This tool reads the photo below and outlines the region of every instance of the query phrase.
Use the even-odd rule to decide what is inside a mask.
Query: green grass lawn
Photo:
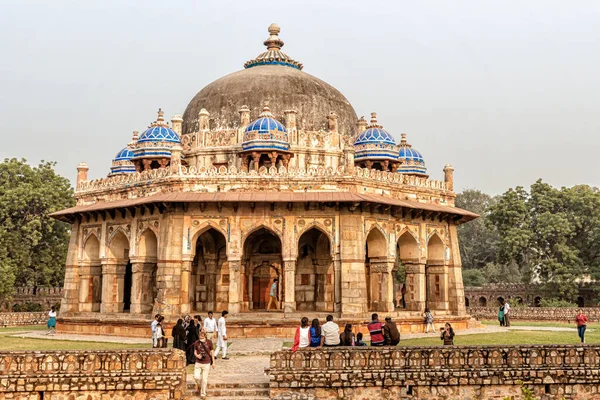
[[[576,325],[574,321],[569,323],[564,322],[542,321],[511,321],[511,327],[525,326],[546,327],[571,327],[575,329]],[[485,325],[499,326],[499,322],[496,320],[481,320],[480,322]],[[600,323],[589,323],[588,326],[589,329],[600,329]]]
[[[521,331],[514,330],[506,332],[489,334],[477,334],[461,336],[458,331],[454,341],[455,345],[520,345],[543,344],[579,344],[580,341],[576,331],[570,332],[527,331]],[[408,346],[419,346],[442,345],[439,335],[435,334],[430,337],[424,338],[409,339],[401,340],[401,345]],[[590,332],[586,332],[586,343],[600,343],[600,332],[596,331]]]

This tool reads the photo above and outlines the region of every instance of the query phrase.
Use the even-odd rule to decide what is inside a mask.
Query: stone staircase
[[[209,383],[207,391],[207,399],[214,400],[269,400],[269,383],[256,382],[250,383],[241,383],[231,382],[229,383],[219,383],[211,384]],[[195,386],[191,383],[188,382],[186,398],[190,400],[201,400],[200,393],[195,390]]]

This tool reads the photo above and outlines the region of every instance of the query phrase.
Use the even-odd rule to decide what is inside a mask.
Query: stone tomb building
[[[399,143],[384,129],[373,112],[370,121],[358,118],[351,104],[337,89],[303,71],[303,65],[283,53],[278,25],[272,24],[264,53],[244,64],[244,69],[219,79],[205,87],[192,99],[182,117],[177,115],[166,123],[163,110],[143,134],[134,133],[132,141],[115,156],[108,177],[88,181],[88,166],[79,164],[75,207],[55,213],[54,217],[73,224],[67,262],[59,330],[92,333],[146,335],[152,314],[160,312],[172,323],[181,314],[228,309],[231,314],[230,325],[241,334],[251,335],[249,328],[262,315],[262,326],[296,326],[299,316],[332,313],[345,320],[364,320],[373,311],[391,315],[408,324],[419,321],[426,306],[434,310],[440,323],[445,318],[463,326],[467,323],[456,226],[478,216],[454,206],[453,169],[449,164],[443,168],[444,180],[429,179],[423,156],[402,135]],[[269,299],[269,286],[278,277],[280,314],[263,314]],[[401,308],[396,272],[401,264],[406,268],[406,308]]]

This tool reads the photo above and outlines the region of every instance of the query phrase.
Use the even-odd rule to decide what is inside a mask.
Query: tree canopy
[[[19,160],[12,158],[0,162],[0,297],[11,295],[15,286],[31,286],[62,285],[70,228],[68,224],[53,219],[47,216],[51,213],[74,205],[73,190],[68,179],[56,174],[54,170],[55,163],[42,161],[37,167],[29,165],[24,159]]]
[[[481,270],[485,282],[529,282],[536,280],[547,286],[558,298],[568,300],[572,299],[579,282],[589,278],[600,279],[600,190],[584,185],[558,189],[538,179],[527,192],[523,187],[512,188],[501,195],[493,197],[475,190],[467,190],[457,195],[456,206],[480,213],[480,219],[459,227],[459,237],[467,284],[477,277],[476,282],[481,283],[480,276],[466,271],[470,269]]]

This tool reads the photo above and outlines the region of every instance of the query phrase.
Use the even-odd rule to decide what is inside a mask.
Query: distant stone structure
[[[76,191],[77,206],[52,215],[72,224],[58,330],[98,333],[108,325],[118,334],[148,335],[147,325],[139,332],[123,322],[161,312],[171,323],[183,314],[228,309],[231,315],[230,328],[234,329],[234,316],[249,316],[266,311],[271,283],[276,277],[279,312],[264,317],[296,327],[300,313],[331,313],[341,318],[367,319],[372,311],[393,315],[397,319],[421,317],[426,306],[435,311],[438,323],[448,316],[460,327],[465,327],[469,318],[465,309],[457,226],[479,216],[454,206],[453,167],[447,164],[443,169],[443,180],[430,180],[423,156],[402,136],[399,142],[379,123],[375,112],[368,121],[357,116],[351,104],[336,88],[303,71],[303,65],[281,51],[280,27],[270,25],[266,51],[244,65],[244,69],[210,83],[191,100],[183,116],[175,115],[168,124],[161,109],[156,120],[116,155],[107,178],[87,180],[88,166],[79,164]],[[406,267],[406,308],[398,309],[398,285],[394,284],[400,263]]]
[[[509,303],[526,305],[533,307],[539,307],[542,299],[552,297],[552,293],[548,293],[541,285],[535,284],[501,283],[490,284],[480,287],[465,287],[465,302],[467,307],[492,307],[498,304],[501,299],[509,300]],[[579,292],[577,298],[573,301],[580,307],[595,307],[599,305],[597,292],[592,284],[584,284],[579,286]]]
[[[544,307],[512,307],[510,313],[511,320],[540,321],[550,321],[574,323],[579,307],[566,307],[562,308]],[[469,312],[471,316],[479,320],[496,320],[499,307],[470,307]],[[591,307],[589,308],[582,308],[585,314],[591,322],[596,322],[600,321],[600,307]]]
[[[382,348],[339,348],[324,350],[281,351],[271,354],[269,374],[270,378],[270,398],[276,400],[299,399],[343,399],[355,400],[385,398],[442,400],[453,399],[488,399],[521,398],[521,382],[534,391],[534,397],[549,400],[575,397],[581,400],[598,399],[600,380],[600,345],[558,345],[554,346],[449,346]]]
[[[46,324],[48,320],[48,311],[42,312],[0,312],[0,326],[6,327],[9,326],[18,326],[39,325]]]
[[[36,288],[32,287],[17,287],[11,297],[6,299],[0,303],[1,311],[23,311],[23,308],[26,304],[39,305],[40,310],[49,310],[51,306],[61,304],[63,289],[59,287],[40,287]]]
[[[57,400],[78,399],[151,400],[184,399],[186,387],[186,366],[185,355],[181,350],[151,349],[147,350],[75,351],[0,352],[0,399],[18,399],[37,400],[50,399]]]

